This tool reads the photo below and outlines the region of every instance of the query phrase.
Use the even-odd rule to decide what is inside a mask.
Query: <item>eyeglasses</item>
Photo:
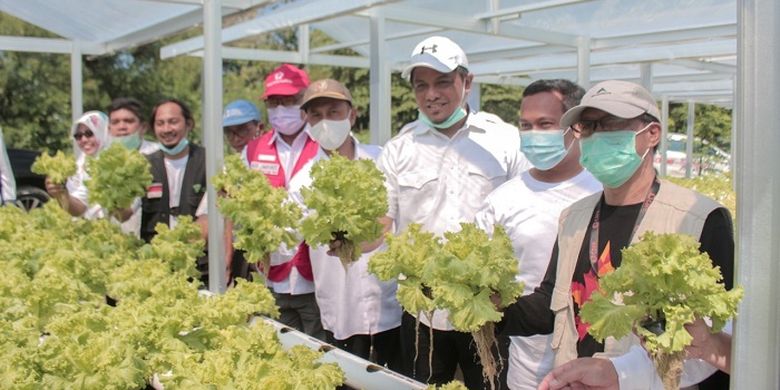
[[[78,141],[79,140],[85,137],[87,138],[91,138],[95,135],[94,134],[91,130],[87,130],[83,132],[77,132],[73,134],[74,139]]]
[[[229,138],[232,137],[245,137],[251,132],[252,128],[248,126],[244,125],[240,126],[242,127],[234,128],[228,128],[224,130],[224,135]]]
[[[301,97],[301,93],[289,96],[273,95],[269,97],[266,101],[266,106],[269,108],[274,108],[280,106],[291,106],[297,104]]]
[[[637,118],[626,119],[608,115],[596,120],[581,120],[570,127],[582,138],[587,138],[597,131],[602,131],[604,132],[622,130],[633,129],[633,123]]]

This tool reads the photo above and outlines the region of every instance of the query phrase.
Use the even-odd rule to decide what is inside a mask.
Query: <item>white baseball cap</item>
[[[419,43],[412,52],[410,63],[402,72],[402,77],[409,80],[412,70],[416,67],[422,66],[430,68],[442,73],[450,73],[460,66],[468,69],[468,63],[466,55],[460,46],[448,38],[439,36],[434,36],[426,39]]]
[[[660,119],[660,112],[652,94],[639,84],[618,80],[608,80],[597,84],[587,91],[579,105],[570,109],[561,117],[560,124],[565,128],[579,122],[581,113],[588,108],[595,108],[620,118],[635,118],[645,113],[649,114],[656,119]]]

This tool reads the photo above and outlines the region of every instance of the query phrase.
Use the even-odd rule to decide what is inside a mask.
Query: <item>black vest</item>
[[[158,151],[145,157],[150,161],[153,183],[162,183],[162,197],[150,199],[147,194],[142,200],[142,215],[140,233],[142,239],[148,242],[156,235],[155,227],[159,222],[169,226],[170,216],[188,215],[195,218],[195,214],[202,198],[206,191],[205,152],[203,148],[194,144],[190,144],[187,164],[186,165],[180,193],[179,207],[172,210],[169,206],[170,191],[168,185],[168,180],[164,162],[164,155],[162,151]]]

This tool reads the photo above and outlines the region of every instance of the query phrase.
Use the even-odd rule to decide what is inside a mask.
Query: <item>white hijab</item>
[[[85,160],[86,156],[79,146],[77,141],[73,137],[81,123],[86,126],[93,132],[98,144],[96,155],[109,146],[111,139],[108,129],[109,118],[105,113],[98,111],[89,111],[85,113],[71,126],[70,135],[73,145],[74,154],[78,164],[81,168]]]

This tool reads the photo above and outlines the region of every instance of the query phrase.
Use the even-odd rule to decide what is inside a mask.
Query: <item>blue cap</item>
[[[254,104],[246,100],[236,100],[229,103],[225,108],[223,115],[223,127],[243,124],[254,120],[259,122],[261,118],[260,112]]]

